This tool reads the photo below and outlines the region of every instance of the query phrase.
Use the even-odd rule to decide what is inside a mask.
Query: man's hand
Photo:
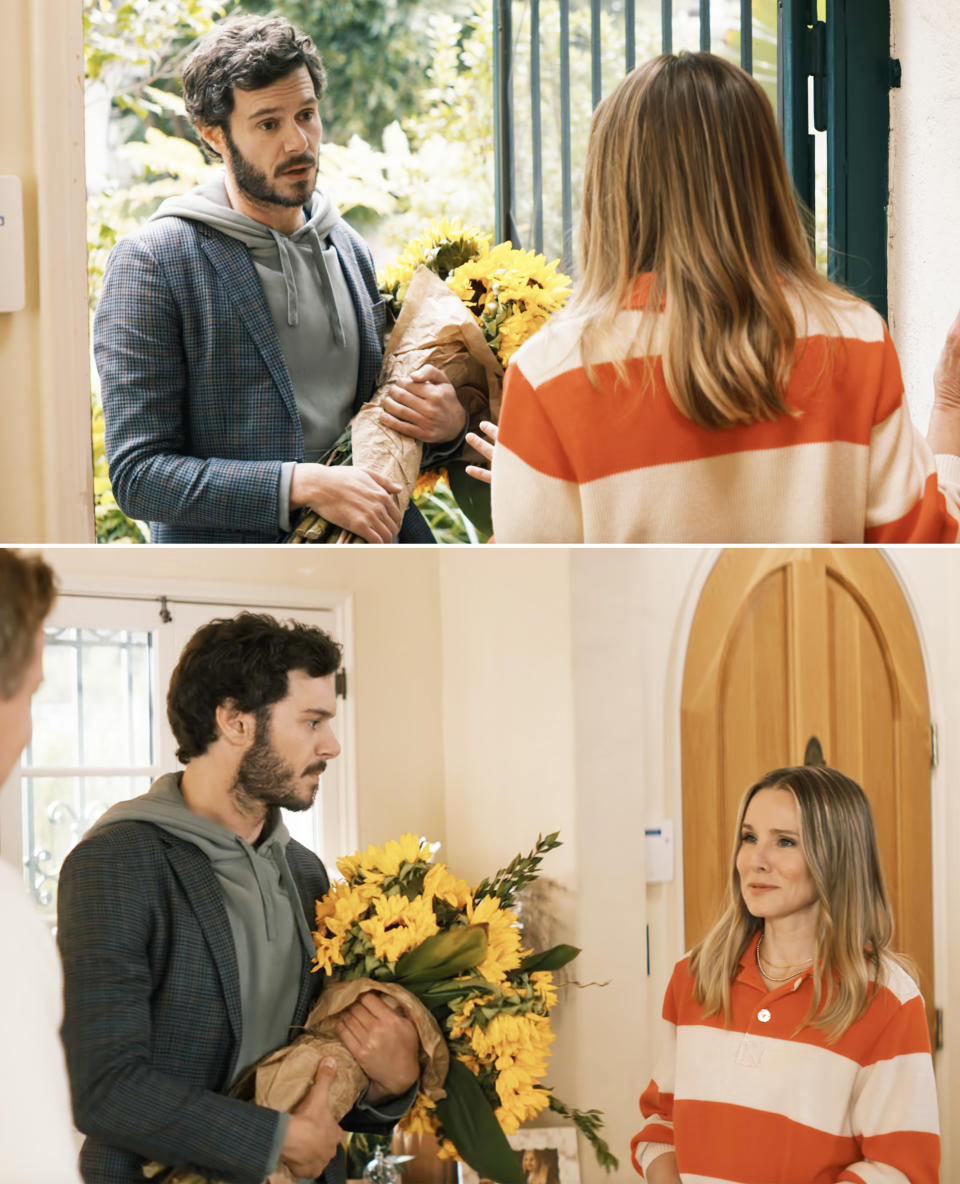
[[[395,1010],[377,992],[369,991],[361,995],[353,1005],[341,1014],[337,1031],[342,1042],[372,1083],[366,1099],[373,1104],[405,1093],[419,1078],[419,1038],[416,1028],[403,1012]]]
[[[482,432],[489,438],[489,442],[473,432],[468,432],[465,441],[469,444],[492,464],[495,445],[498,437],[498,427],[489,421],[482,421],[479,426]],[[465,469],[467,474],[487,484],[491,484],[492,478],[491,470],[477,465],[467,465]]]
[[[308,1094],[292,1114],[280,1158],[285,1161],[297,1179],[317,1179],[334,1156],[344,1133],[333,1117],[330,1108],[329,1091],[337,1070],[335,1061],[328,1058],[321,1061],[317,1069],[314,1082]]]
[[[391,385],[383,401],[380,422],[402,434],[429,443],[437,444],[452,440],[458,436],[466,421],[466,411],[457,398],[456,393],[443,371],[432,365],[421,366],[409,379]]]
[[[329,521],[358,535],[369,543],[390,543],[400,530],[401,515],[393,495],[400,493],[401,485],[364,469],[348,465],[328,466],[311,463],[300,463],[295,466],[290,491],[291,510],[309,506]]]

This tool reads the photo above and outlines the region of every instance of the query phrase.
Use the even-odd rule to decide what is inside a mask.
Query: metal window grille
[[[733,59],[758,79],[777,111],[789,167],[800,198],[815,215],[818,264],[886,313],[886,225],[889,87],[899,85],[899,67],[889,61],[889,5],[886,0],[493,0],[496,237],[561,258],[563,270],[574,271],[574,234],[590,115],[601,98],[635,65],[659,53],[702,49]]]
[[[48,914],[53,912],[56,880],[63,858],[108,806],[145,791],[158,770],[154,764],[153,637],[150,632],[81,628],[50,628],[46,630],[45,681],[34,706],[34,733],[21,765],[23,848],[28,885],[40,909]]]

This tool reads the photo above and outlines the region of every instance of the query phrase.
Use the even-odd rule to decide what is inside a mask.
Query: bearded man
[[[330,886],[321,860],[289,836],[278,809],[310,809],[325,765],[341,751],[333,730],[340,648],[322,629],[247,613],[200,627],[188,643],[171,678],[166,708],[185,770],[160,777],[145,795],[111,808],[66,859],[58,881],[59,937],[65,979],[64,1037],[77,1126],[87,1137],[79,1160],[85,1184],[144,1184],[143,1166],[153,1160],[234,1184],[261,1184],[282,1160],[298,1179],[340,1184],[346,1178],[337,1148],[343,1133],[328,1108],[334,1062],[321,1064],[312,1091],[292,1116],[224,1095],[251,1065],[295,1037],[322,987],[323,975],[310,973],[314,948],[309,926],[315,902]],[[412,1022],[369,993],[344,1013],[339,1035],[371,1080],[368,1091],[343,1121],[348,1129],[387,1132],[414,1100],[419,1076],[419,1040]]]
[[[94,327],[94,347],[103,403],[106,451],[114,495],[125,514],[151,522],[151,541],[174,543],[267,543],[279,541],[299,507],[308,507],[371,542],[433,542],[431,533],[415,508],[408,509],[401,528],[394,483],[363,469],[316,464],[376,387],[387,317],[369,250],[316,185],[322,130],[318,107],[325,85],[323,66],[312,41],[282,18],[240,15],[219,22],[186,60],[182,79],[185,104],[205,150],[225,164],[217,179],[164,203],[142,228],[117,243],[108,261]],[[391,389],[380,419],[394,430],[425,442],[423,466],[434,466],[460,451],[467,417],[443,371],[425,365],[412,379]]]

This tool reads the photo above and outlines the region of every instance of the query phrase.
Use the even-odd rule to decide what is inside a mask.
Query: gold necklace
[[[763,938],[763,933],[761,933],[756,948],[756,963],[761,976],[771,982],[780,983],[785,983],[796,977],[797,971],[802,970],[813,963],[814,959],[812,958],[803,963],[797,964],[778,964],[768,963],[769,966],[778,969],[785,969],[791,966],[795,967],[794,972],[784,977],[776,977],[765,972],[761,964],[760,949]]]

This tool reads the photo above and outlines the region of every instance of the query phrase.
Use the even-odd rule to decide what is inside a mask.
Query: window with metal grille
[[[182,591],[179,597],[60,595],[45,629],[44,679],[32,705],[33,736],[12,776],[20,783],[0,795],[0,856],[23,868],[26,883],[41,913],[52,920],[55,915],[57,879],[64,857],[111,804],[143,794],[160,774],[176,770],[175,742],[166,721],[165,695],[169,677],[186,641],[201,624],[255,605],[190,599]],[[327,768],[313,809],[303,813],[283,812],[290,832],[333,867],[337,857],[356,846],[356,814],[350,743],[351,713],[341,701],[336,728],[345,753]],[[324,609],[268,604],[256,606],[282,619],[291,616],[324,629],[343,642],[346,629],[345,606],[333,603]]]
[[[814,215],[818,263],[886,315],[886,231],[889,88],[899,84],[898,66],[889,59],[890,16],[888,0],[493,0],[494,50],[496,237],[561,258],[564,271],[575,271],[575,227],[590,118],[595,105],[633,66],[661,52],[708,50],[737,61],[760,81],[777,112],[788,163],[799,196]]]

